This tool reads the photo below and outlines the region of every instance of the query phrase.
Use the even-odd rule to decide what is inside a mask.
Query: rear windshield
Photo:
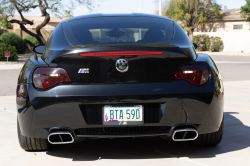
[[[63,23],[63,28],[65,35],[67,39],[73,46],[84,45],[123,45],[160,44],[167,44],[171,41],[173,34],[173,22],[170,20],[156,18],[144,17],[100,17],[96,18],[91,18],[75,20]]]

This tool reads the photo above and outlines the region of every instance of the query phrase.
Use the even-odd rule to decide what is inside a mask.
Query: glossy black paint
[[[117,104],[152,104],[161,106],[156,111],[159,116],[158,120],[146,120],[142,126],[165,126],[170,128],[174,126],[185,125],[195,126],[199,134],[209,133],[217,131],[219,128],[223,117],[224,89],[217,66],[208,55],[197,55],[191,43],[183,30],[175,23],[175,34],[173,39],[169,45],[155,45],[136,47],[132,46],[106,47],[88,47],[86,48],[72,47],[64,37],[61,24],[58,25],[48,40],[43,56],[36,59],[32,58],[27,61],[22,69],[18,79],[17,92],[17,99],[16,97],[18,118],[22,134],[26,136],[38,138],[47,138],[51,128],[56,127],[67,127],[77,131],[84,128],[104,127],[97,119],[94,123],[90,122],[93,118],[88,116],[83,107],[97,107],[97,116],[99,116],[98,110],[104,105]],[[100,51],[113,51],[116,50],[151,50],[164,51],[166,56],[165,59],[170,59],[177,62],[179,57],[188,60],[178,64],[197,64],[201,63],[206,65],[210,72],[210,77],[208,82],[201,86],[196,86],[184,80],[154,81],[137,81],[132,83],[128,81],[114,82],[79,82],[67,84],[63,83],[59,84],[45,91],[36,89],[32,82],[32,74],[37,67],[60,67],[67,68],[66,62],[75,56],[77,60],[83,57],[78,57],[78,53]],[[140,60],[146,57],[131,57]],[[162,57],[155,57],[160,61]],[[153,114],[149,110],[148,115]],[[108,128],[113,126],[104,126]],[[66,72],[70,72],[70,69]]]
[[[37,58],[37,60],[33,58],[30,58],[30,59],[26,61],[26,62],[21,70],[21,71],[18,78],[18,85],[22,83],[23,84],[32,83],[32,75],[34,70],[38,67],[48,67],[48,63],[47,65],[41,58]]]
[[[145,123],[144,126],[152,126],[156,125],[169,126],[173,126],[183,124],[195,124],[200,134],[218,130],[223,114],[223,94],[216,95],[214,92],[218,92],[214,86],[214,81],[213,74],[211,79],[208,83],[201,87],[197,87],[183,80],[179,80],[171,82],[163,83],[125,84],[87,85],[86,86],[76,85],[59,85],[45,92],[43,91],[37,91],[32,84],[26,84],[24,89],[27,90],[24,94],[29,94],[29,98],[25,97],[17,97],[18,115],[22,131],[27,136],[47,138],[49,128],[57,126],[64,126],[74,129],[90,127],[100,127],[103,125],[87,125],[81,110],[80,105],[85,104],[93,104],[98,105],[124,103],[154,103],[167,104],[162,117],[160,123]],[[67,95],[71,93],[71,97]]]
[[[197,47],[198,47],[196,43],[193,43],[194,48],[197,49]]]
[[[55,59],[51,62],[57,67],[65,69],[69,76],[73,84],[103,83],[129,83],[152,82],[160,82],[173,81],[175,73],[178,67],[182,64],[190,64],[191,59],[182,54],[178,53],[170,52],[166,52],[162,55],[124,56],[111,56],[91,57],[87,57],[81,56],[77,53],[75,54],[65,55]],[[127,72],[122,73],[117,70],[115,65],[117,60],[122,59],[127,60],[129,69]],[[77,72],[82,68],[89,68],[89,74],[79,73]]]
[[[173,20],[168,19],[164,18],[156,18],[137,16],[126,16],[124,15],[120,17],[112,17],[103,15],[102,17],[82,18],[80,19],[63,22],[62,23],[64,34],[67,40],[70,44],[74,46],[85,45],[114,45],[129,44],[131,45],[155,43],[168,44],[172,40],[173,34]],[[141,32],[141,39],[137,40],[137,41],[130,38],[135,36],[133,35],[139,35],[139,28],[143,28],[144,30],[149,29],[146,33]],[[108,37],[123,37],[123,40],[112,40]],[[92,30],[100,30],[102,35],[97,35],[92,32],[91,34]],[[95,37],[101,37],[98,39]]]
[[[58,25],[50,36],[46,44],[45,50],[42,58],[45,62],[49,64],[55,59],[63,55],[78,53],[108,51],[129,50],[133,51],[134,50],[164,50],[170,52],[174,52],[183,54],[194,60],[198,57],[197,56],[192,44],[187,36],[185,32],[178,24],[174,22],[174,35],[172,40],[170,43],[162,44],[157,44],[139,45],[126,45],[122,46],[122,45],[99,46],[88,45],[83,47],[81,46],[73,46],[68,43],[66,38],[64,37],[63,28],[62,24],[67,21],[84,18],[87,16],[79,16],[79,17],[68,19],[63,21]],[[152,17],[170,20],[165,17],[143,14],[127,14],[113,15],[105,14],[104,16],[116,17],[129,16]],[[88,18],[103,16],[101,14],[88,15],[90,16]]]

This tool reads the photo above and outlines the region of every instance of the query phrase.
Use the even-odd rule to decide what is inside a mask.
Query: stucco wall
[[[206,22],[205,25],[200,25],[198,29],[195,31],[200,32],[232,32],[245,31],[249,31],[250,27],[249,23],[248,23],[245,21],[220,21],[216,22]],[[243,29],[233,29],[234,25],[242,25],[243,27]]]
[[[210,36],[217,36],[222,38],[224,45],[223,52],[239,52],[243,51],[245,53],[250,53],[250,31],[248,30],[249,31],[245,31],[227,32],[194,32],[194,35],[202,34],[206,34]]]

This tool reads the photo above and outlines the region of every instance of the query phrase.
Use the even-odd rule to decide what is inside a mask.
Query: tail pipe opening
[[[175,141],[188,141],[197,139],[198,135],[198,132],[194,129],[181,129],[179,130],[174,130],[173,134],[172,135],[172,139]]]
[[[48,139],[49,143],[54,144],[65,144],[72,143],[74,142],[74,138],[72,133],[70,132],[53,132],[49,134]]]

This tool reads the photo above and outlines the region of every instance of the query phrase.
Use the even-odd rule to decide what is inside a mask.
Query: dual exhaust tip
[[[191,129],[192,128],[188,129],[184,129],[174,130],[172,135],[172,139],[175,141],[189,141],[197,139],[198,135],[198,133],[195,129]]]
[[[67,144],[75,142],[74,135],[71,131],[62,131],[60,132],[53,132],[49,134],[48,138],[48,142],[52,144]],[[182,129],[174,130],[172,135],[172,139],[175,141],[188,141],[197,139],[198,135],[198,132],[194,129],[189,128],[187,129]]]
[[[53,132],[49,134],[48,138],[48,142],[52,144],[66,144],[73,143],[74,141],[74,137],[72,133],[71,132],[67,132],[67,131],[65,132]]]

